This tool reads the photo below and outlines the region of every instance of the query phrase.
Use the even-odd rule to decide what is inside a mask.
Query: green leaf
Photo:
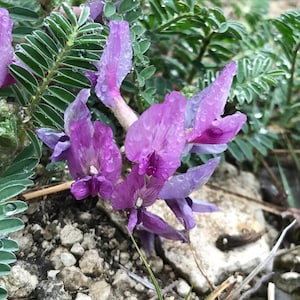
[[[152,65],[150,66],[149,66],[143,69],[140,73],[140,74],[144,79],[148,79],[152,77],[154,74],[156,70],[156,68]]]
[[[19,249],[18,243],[14,240],[9,238],[1,238],[0,241],[0,249],[3,250],[9,251],[12,252],[18,251]]]
[[[16,262],[16,258],[15,254],[12,253],[8,251],[2,250],[0,250],[0,262],[6,264],[10,264]]]
[[[35,77],[26,70],[23,68],[17,65],[13,64],[10,65],[10,70],[13,75],[17,81],[19,81],[26,89],[30,94],[34,94],[35,91],[38,86],[38,83]]]
[[[23,212],[27,210],[28,207],[26,203],[22,201],[14,201],[12,202],[7,202],[0,204],[0,220]]]
[[[0,263],[0,276],[5,276],[9,274],[11,270],[11,267],[9,265],[2,263]]]
[[[80,27],[86,23],[86,22],[89,18],[90,12],[90,8],[87,6],[82,6],[81,9],[81,13],[79,17],[77,22],[79,27]]]
[[[110,2],[106,2],[106,5],[105,3],[103,11],[105,16],[105,17],[109,18],[113,16],[116,12],[116,8],[114,4]]]
[[[26,132],[34,147],[37,157],[40,158],[42,154],[42,144],[40,140],[36,135],[35,133],[29,130],[26,130]]]
[[[64,122],[62,116],[55,110],[50,106],[42,103],[42,104],[39,105],[38,110],[44,114],[46,118],[47,118],[57,127],[55,128],[62,129],[64,126]]]
[[[27,173],[34,169],[38,163],[38,159],[33,157],[29,157],[22,160],[15,162],[4,172],[4,176],[7,176],[15,174],[23,173]]]
[[[5,288],[1,287],[0,288],[0,300],[6,300],[8,295],[8,294]]]
[[[7,234],[15,232],[24,228],[24,224],[22,220],[18,218],[8,218],[6,219],[0,220],[0,234],[3,235],[7,235]]]
[[[8,9],[10,17],[15,20],[34,22],[35,22],[38,20],[39,16],[33,11],[29,9],[27,9],[23,7],[18,7],[16,6]]]
[[[73,26],[77,26],[78,25],[77,22],[77,18],[73,11],[72,7],[69,7],[71,6],[64,4],[66,3],[62,3],[62,6],[68,18],[71,22]]]
[[[118,8],[118,12],[121,13],[128,12],[126,11],[132,10],[139,6],[140,6],[140,2],[136,0],[123,0],[119,6]]]

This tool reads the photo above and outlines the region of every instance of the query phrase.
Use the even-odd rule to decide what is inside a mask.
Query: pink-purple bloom
[[[213,83],[202,91],[193,96],[188,102],[185,114],[185,123],[188,146],[188,151],[206,153],[220,153],[226,149],[226,144],[231,141],[240,130],[246,121],[246,116],[240,112],[236,112],[235,114],[222,117],[231,86],[233,78],[237,70],[236,62],[232,62],[227,65]]]
[[[7,10],[3,8],[0,8],[0,57],[1,55],[0,64],[0,87],[5,87],[14,84],[15,82],[14,78],[9,74],[8,69],[9,65],[13,62],[14,54],[14,50],[12,44],[12,36],[13,22],[10,18]]]
[[[172,92],[166,96],[165,101],[160,104],[154,104],[141,115],[137,121],[132,124],[127,133],[125,141],[125,152],[128,159],[133,162],[138,163],[138,171],[140,175],[147,174],[158,178],[167,179],[174,173],[181,163],[181,154],[185,145],[184,124],[184,112],[186,105],[186,100],[179,92]]]
[[[90,95],[90,89],[82,89],[78,94],[76,98],[68,107],[65,112],[64,117],[64,133],[51,128],[41,128],[36,130],[36,132],[39,137],[49,148],[53,149],[53,153],[51,157],[52,162],[63,160],[67,159],[67,152],[70,146],[70,129],[71,123],[75,121],[84,119],[84,120],[92,118],[86,103]]]
[[[96,79],[95,91],[98,98],[106,105],[113,108],[115,105],[115,101],[123,101],[120,92],[120,87],[125,77],[130,71],[132,64],[132,45],[130,36],[129,23],[125,21],[110,21],[109,26],[110,30],[106,46],[99,61],[95,64],[99,71],[94,74],[85,74],[90,78],[94,78],[92,81]]]
[[[184,174],[175,175],[166,182],[159,194],[159,198],[164,199],[177,218],[185,227],[188,230],[192,229],[196,224],[193,212],[198,212],[202,213],[218,211],[218,208],[214,204],[190,198],[189,196],[194,190],[198,189],[208,181],[218,164],[220,160],[219,158],[214,158],[203,164],[203,165],[191,168]]]
[[[105,199],[109,199],[112,193],[114,184],[120,175],[121,169],[121,155],[119,150],[113,139],[113,134],[110,127],[98,121],[92,122],[88,119],[82,119],[77,121],[73,121],[70,126],[70,147],[67,154],[67,160],[70,172],[75,181],[71,187],[71,192],[77,200],[83,199],[90,195],[93,196],[100,195]]]
[[[144,230],[150,233],[156,234],[169,239],[187,241],[183,231],[177,230],[171,226],[159,217],[146,210],[150,206],[158,199],[158,195],[164,184],[165,180],[158,178],[145,176],[139,174],[138,166],[137,165],[133,167],[131,172],[123,182],[117,184],[112,195],[111,201],[113,209],[118,210],[129,210],[129,216],[128,229],[131,233],[136,226],[140,229]]]

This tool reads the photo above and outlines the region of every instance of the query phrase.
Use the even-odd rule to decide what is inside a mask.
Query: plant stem
[[[288,83],[287,101],[288,104],[291,104],[292,102],[292,95],[294,83],[294,76],[296,67],[297,59],[297,55],[300,48],[300,43],[298,43],[292,53],[292,57],[290,73],[290,77]]]
[[[196,65],[200,62],[201,62],[204,55],[211,40],[215,32],[211,32],[207,37],[202,40],[202,46],[198,55],[194,60],[192,64],[192,68],[187,79],[187,83],[190,85],[197,71]]]
[[[129,234],[131,239],[139,255],[139,256],[147,270],[147,271],[150,276],[152,282],[154,286],[159,300],[163,300],[163,295],[162,297],[161,289],[157,281],[149,264],[147,260],[141,251],[136,242],[132,234],[130,232]]]
[[[154,30],[155,33],[159,33],[165,29],[169,27],[173,24],[183,19],[186,19],[195,17],[195,14],[183,14],[179,16],[172,19],[165,23],[161,25],[155,29]]]

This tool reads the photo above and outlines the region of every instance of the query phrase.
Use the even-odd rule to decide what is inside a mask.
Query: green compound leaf
[[[26,203],[22,201],[14,201],[12,202],[7,202],[0,204],[0,220],[4,219],[11,216],[21,213],[27,210],[28,207]]]
[[[6,238],[1,238],[0,241],[0,250],[6,250],[4,251],[14,252],[19,250],[19,248],[18,243],[14,240]]]

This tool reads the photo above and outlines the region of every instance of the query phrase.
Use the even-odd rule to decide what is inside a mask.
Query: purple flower
[[[1,56],[0,63],[0,87],[5,87],[14,84],[15,82],[14,78],[8,73],[8,67],[13,61],[14,54],[14,50],[12,44],[12,33],[13,23],[9,16],[9,14],[7,10],[3,8],[0,8],[0,52]]]
[[[64,117],[64,128],[65,132],[60,132],[54,129],[48,128],[42,128],[35,130],[40,139],[50,148],[54,150],[51,158],[52,162],[63,160],[67,158],[67,152],[70,146],[69,136],[70,134],[70,126],[73,121],[82,120],[90,120],[91,117],[90,112],[86,104],[87,101],[90,95],[90,89],[82,89],[78,94],[75,100],[68,107],[65,112]]]
[[[121,155],[117,146],[113,140],[113,134],[110,127],[97,121],[93,123],[86,119],[80,119],[82,120],[73,121],[70,126],[70,147],[67,153],[67,160],[70,172],[75,181],[71,187],[71,191],[75,198],[79,200],[86,198],[88,195],[95,196],[99,194],[105,199],[109,199],[113,190],[113,186],[117,179],[119,178],[121,170]]]
[[[177,218],[185,227],[188,231],[196,225],[193,212],[201,212],[201,213],[217,211],[219,209],[213,204],[197,200],[192,200],[189,196],[192,191],[199,188],[205,184],[213,173],[221,158],[213,158],[203,165],[192,168],[189,169],[186,173],[174,176],[165,183],[159,194],[159,198],[164,199]]]
[[[246,121],[246,116],[243,114],[238,112],[232,115],[221,117],[224,112],[224,108],[229,94],[233,78],[236,73],[236,66],[235,62],[230,62],[223,70],[213,83],[201,92],[192,97],[188,102],[185,114],[185,124],[187,136],[188,148],[187,150],[192,152],[213,153],[220,153],[226,149],[226,143],[230,142],[239,131]]]
[[[113,209],[117,210],[121,210],[125,209],[129,211],[129,215],[128,230],[132,233],[134,228],[137,227],[150,233],[156,234],[169,239],[186,241],[186,239],[183,232],[175,229],[159,217],[147,211],[147,207],[151,206],[157,199],[158,195],[166,180],[153,177],[149,177],[139,174],[138,166],[137,165],[133,167],[131,172],[123,182],[117,184],[112,195],[111,201]]]
[[[128,159],[133,162],[138,163],[138,173],[141,175],[146,174],[159,178],[166,179],[173,174],[180,165],[181,161],[180,158],[185,144],[184,125],[184,112],[186,105],[186,100],[179,92],[172,92],[166,96],[164,103],[160,104],[154,104],[142,114],[136,122],[132,124],[127,133],[125,141],[125,152]]]
[[[104,8],[104,4],[102,0],[89,0],[85,2],[86,7],[87,6],[90,7],[90,16],[93,20],[101,22],[102,18],[103,8]]]
[[[102,54],[100,61],[95,64],[98,69],[96,73],[97,80],[95,90],[97,96],[104,104],[113,108],[116,101],[123,101],[120,92],[120,87],[123,80],[130,71],[132,64],[132,45],[130,36],[129,23],[125,21],[110,21],[109,25],[110,31],[107,44]]]

